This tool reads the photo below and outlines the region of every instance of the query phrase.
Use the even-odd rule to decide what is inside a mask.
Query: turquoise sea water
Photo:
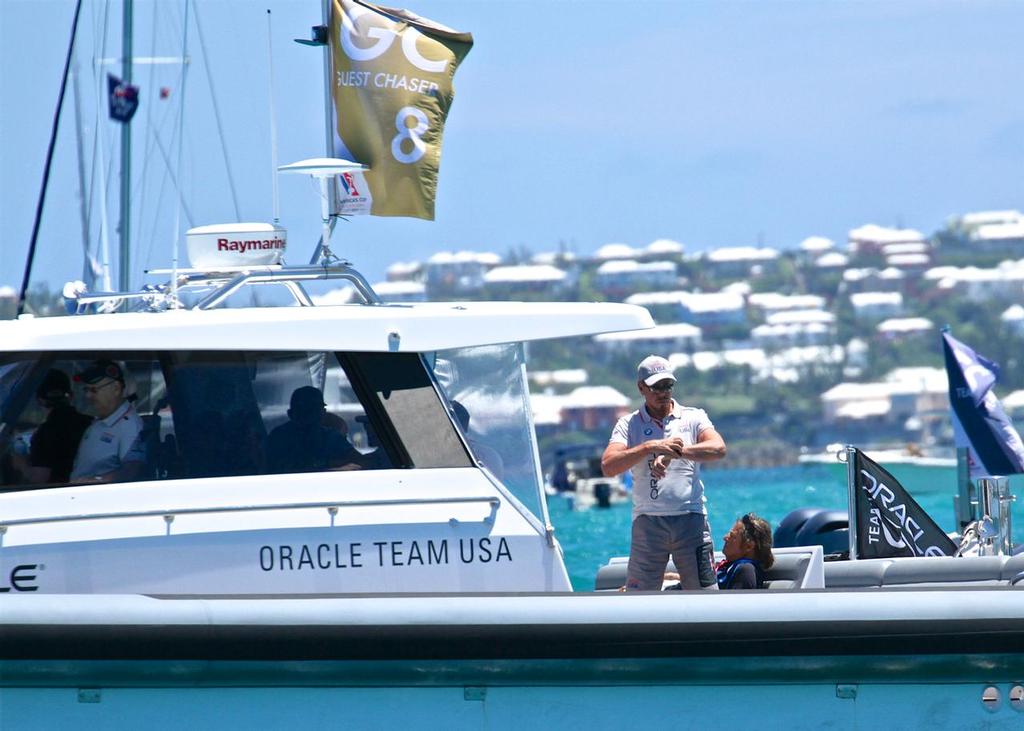
[[[703,473],[709,519],[716,550],[720,550],[724,535],[739,516],[751,510],[764,518],[774,527],[792,510],[807,507],[847,510],[846,484],[833,470],[821,465],[801,465],[771,469],[709,470]],[[572,510],[566,497],[549,497],[549,510],[556,535],[564,550],[566,563],[574,589],[578,591],[592,591],[597,570],[610,556],[628,556],[631,506],[625,503],[608,509]],[[955,469],[932,469],[918,484],[904,484],[914,498],[945,531],[954,531],[953,496],[956,490]],[[1024,542],[1024,515],[1018,515],[1014,523],[1014,542]],[[1020,493],[1020,483],[1015,483],[1014,492]]]

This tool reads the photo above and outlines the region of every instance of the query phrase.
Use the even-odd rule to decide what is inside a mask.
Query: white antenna
[[[345,173],[369,170],[367,166],[347,160],[336,158],[313,158],[278,167],[279,172],[288,173],[306,174],[319,181],[321,203],[322,237],[318,249],[321,261],[330,261],[333,255],[330,249],[331,227],[329,193],[329,183],[335,176]]]
[[[272,169],[273,221],[275,225],[279,223],[279,199],[277,171],[278,167],[278,154],[274,86],[271,11],[268,7],[267,12],[268,34],[269,93]]]

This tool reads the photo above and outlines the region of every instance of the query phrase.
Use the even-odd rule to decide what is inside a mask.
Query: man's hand
[[[663,478],[667,472],[668,465],[672,458],[662,454],[657,456],[653,461],[651,467],[651,475],[655,480],[659,480]]]
[[[684,445],[681,436],[657,440],[650,440],[636,446],[627,448],[625,444],[614,442],[610,443],[605,451],[601,461],[603,475],[607,477],[618,475],[642,461],[646,461],[652,453],[656,455],[664,455],[670,459],[682,456]]]
[[[650,451],[658,455],[664,455],[673,458],[681,456],[685,445],[681,437],[676,436],[659,440],[652,440],[646,444]]]

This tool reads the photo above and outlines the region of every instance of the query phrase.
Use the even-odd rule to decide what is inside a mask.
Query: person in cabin
[[[360,469],[367,465],[364,457],[348,440],[338,428],[323,425],[326,407],[321,390],[312,386],[303,386],[294,390],[291,396],[287,422],[273,429],[267,437],[266,452],[267,470],[272,473],[290,473],[338,470]]]
[[[602,474],[611,477],[631,469],[633,478],[633,516],[626,591],[661,589],[667,561],[671,554],[685,589],[718,589],[712,564],[713,550],[704,502],[699,464],[724,458],[727,446],[704,410],[682,405],[671,398],[676,379],[666,358],[650,355],[638,364],[637,387],[644,402],[639,409],[619,419],[614,428],[601,461]]]
[[[70,477],[71,482],[120,482],[141,479],[146,471],[146,451],[142,433],[143,423],[127,394],[124,372],[120,365],[111,360],[101,359],[93,362],[73,379],[81,385],[89,408],[95,419],[86,430],[78,447]]]
[[[27,455],[14,455],[14,466],[24,481],[31,484],[64,483],[69,481],[76,454],[84,433],[92,422],[92,418],[77,411],[71,401],[72,392],[70,376],[58,369],[49,369],[35,392],[39,403],[47,412],[46,418],[33,433]]]
[[[504,465],[502,457],[495,449],[470,436],[470,413],[461,402],[453,399],[451,403],[451,409],[467,441],[471,451],[480,464],[487,468],[499,480],[504,479]]]
[[[723,547],[724,560],[717,565],[716,570],[718,587],[723,590],[738,589],[760,589],[764,587],[765,571],[771,568],[774,562],[772,551],[772,534],[770,526],[765,520],[752,513],[748,513],[738,519],[724,538]]]

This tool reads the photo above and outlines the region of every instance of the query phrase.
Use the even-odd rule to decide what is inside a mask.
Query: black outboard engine
[[[595,499],[598,507],[605,508],[611,508],[611,485],[605,481],[595,482],[593,489]]]
[[[836,554],[849,552],[849,519],[847,511],[831,510],[820,508],[801,508],[791,512],[778,524],[773,536],[773,546],[778,547],[821,545],[826,554]]]

